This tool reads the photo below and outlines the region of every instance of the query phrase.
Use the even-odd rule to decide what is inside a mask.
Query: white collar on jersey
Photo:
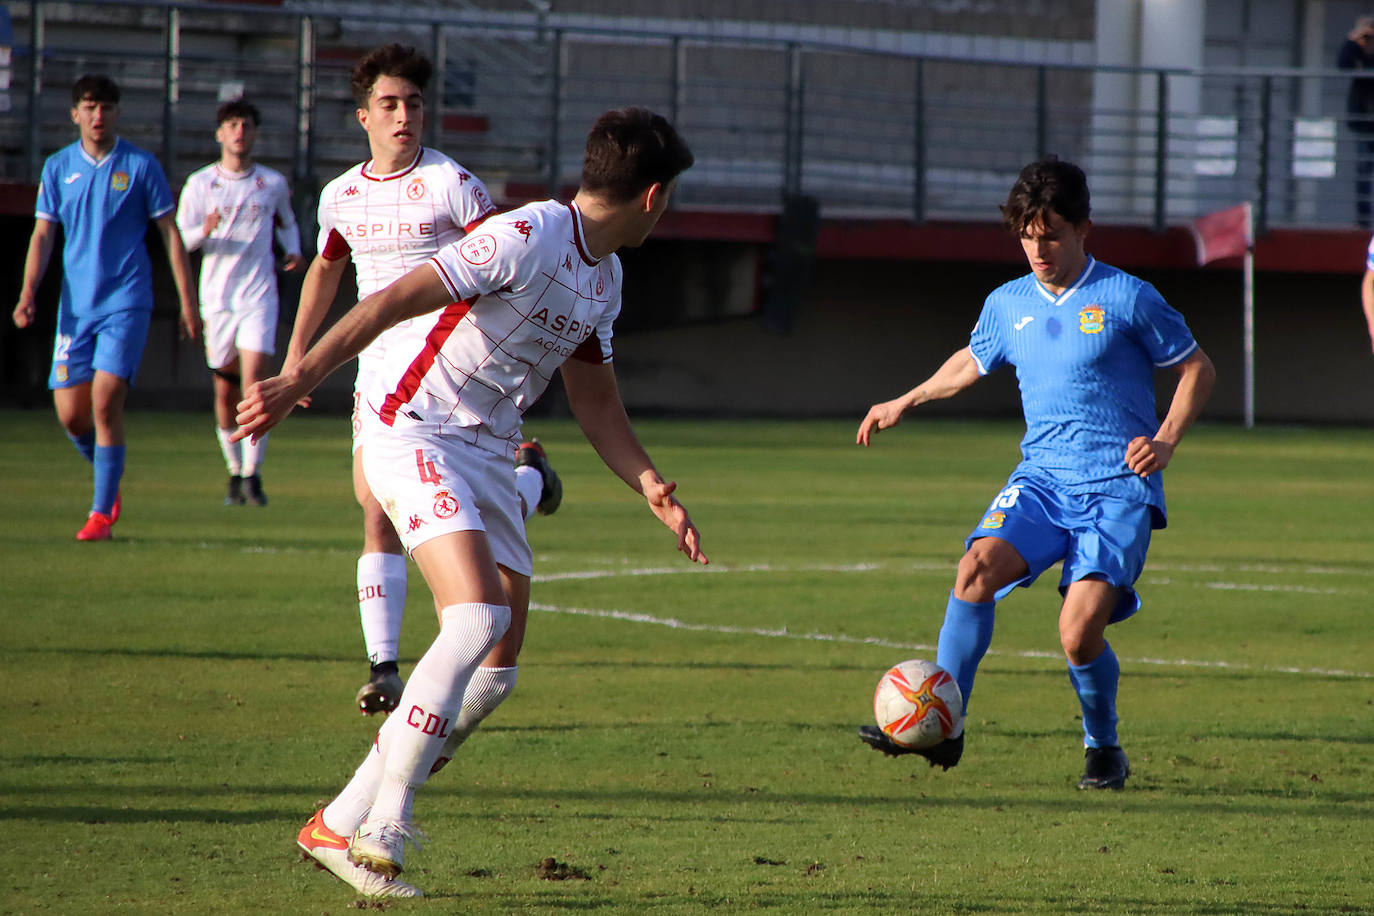
[[[1057,296],[1049,291],[1037,278],[1035,282],[1037,287],[1043,296],[1053,305],[1062,305],[1084,284],[1094,269],[1096,262],[1092,255],[1088,255],[1086,264],[1076,281],[1072,285]]]
[[[249,166],[248,169],[242,172],[235,172],[222,167],[218,161],[212,164],[216,173],[221,177],[227,180],[234,181],[244,180],[252,176],[255,173],[257,166],[256,162]]]
[[[363,177],[375,181],[389,181],[403,176],[416,168],[424,154],[425,148],[421,145],[417,150],[415,158],[411,163],[394,172],[380,175],[370,173],[369,168],[375,160],[370,159],[363,163],[359,170]]]
[[[97,169],[102,167],[111,160],[113,154],[122,142],[117,136],[114,145],[98,160],[89,155],[78,139],[77,145],[78,151],[83,158],[91,165]]]

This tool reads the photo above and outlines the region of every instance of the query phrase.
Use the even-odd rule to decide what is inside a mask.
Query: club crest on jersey
[[[496,253],[496,239],[490,235],[484,234],[478,236],[465,238],[459,245],[459,252],[465,261],[476,266],[481,266],[492,260]]]
[[[1105,310],[1099,305],[1094,303],[1086,306],[1079,312],[1080,331],[1086,334],[1097,334],[1105,329]]]
[[[68,378],[68,369],[66,364],[57,364],[55,367],[55,376],[58,383],[65,383]]]
[[[130,178],[128,172],[117,171],[111,175],[111,188],[116,191],[125,191],[129,188]]]
[[[604,277],[602,273],[598,270],[595,287],[595,295],[598,297],[603,296],[605,288]]]
[[[266,188],[266,183],[262,176],[255,176],[255,186],[258,190],[262,190]]]
[[[986,515],[979,528],[994,529],[998,529],[1002,527],[1005,521],[1006,513],[1002,511],[993,511]]]
[[[441,489],[435,493],[433,512],[436,517],[443,519],[451,518],[459,512],[459,502],[447,489]]]
[[[412,201],[417,201],[423,198],[426,193],[426,188],[422,177],[417,176],[407,185],[406,192],[407,197]]]

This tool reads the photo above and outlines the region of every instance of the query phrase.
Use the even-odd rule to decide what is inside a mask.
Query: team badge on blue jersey
[[[116,191],[125,191],[129,188],[130,178],[128,172],[116,171],[112,173],[111,182],[111,188]]]
[[[66,363],[59,363],[54,368],[55,378],[60,385],[66,382],[68,378],[68,369]]]
[[[1079,312],[1080,331],[1087,334],[1093,334],[1100,333],[1105,327],[1105,310],[1099,305],[1094,303],[1086,306]]]
[[[979,527],[989,529],[998,529],[1002,527],[1005,521],[1006,513],[1002,511],[995,511],[989,513],[983,520]]]

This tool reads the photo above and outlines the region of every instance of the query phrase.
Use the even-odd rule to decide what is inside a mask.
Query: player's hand
[[[208,213],[203,224],[203,234],[208,237],[219,224],[221,220],[221,215],[219,209],[215,208]]]
[[[307,265],[305,258],[300,255],[286,255],[283,260],[282,269],[286,272],[297,272],[303,270]]]
[[[288,378],[285,373],[256,383],[251,386],[237,406],[236,420],[238,429],[232,437],[232,442],[251,437],[254,443],[287,416],[301,397],[294,382],[294,374]]]
[[[284,360],[281,370],[281,375],[287,375],[300,361],[302,357],[289,352]],[[312,398],[308,394],[298,399],[296,406],[303,408],[309,408],[312,403]]]
[[[677,549],[693,561],[706,566],[710,561],[701,550],[701,537],[699,531],[691,521],[686,509],[672,494],[677,483],[658,480],[649,480],[642,483],[644,495],[651,509],[658,518],[677,535]]]
[[[1168,465],[1176,447],[1172,444],[1140,435],[1129,442],[1125,455],[1125,463],[1132,472],[1143,478],[1148,477],[1150,473],[1164,470]]]
[[[905,405],[902,399],[895,399],[872,406],[861,423],[856,438],[856,443],[867,447],[870,443],[871,435],[879,431],[893,427],[899,424],[905,410]]]
[[[188,300],[181,302],[180,314],[179,318],[180,336],[184,339],[195,342],[199,339],[202,328],[202,324],[197,303]]]
[[[30,300],[21,300],[14,310],[13,315],[14,324],[21,329],[28,327],[33,322],[35,315],[35,308],[34,303]]]

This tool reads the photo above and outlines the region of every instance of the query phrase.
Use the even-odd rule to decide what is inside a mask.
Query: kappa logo
[[[126,191],[129,187],[130,181],[130,177],[127,172],[117,171],[111,175],[111,189],[117,191]]]
[[[459,179],[460,185],[464,184],[471,179],[471,175],[463,170],[458,170],[457,174]]]
[[[255,185],[258,190],[262,190],[266,188],[266,181],[260,176],[255,177]]]
[[[568,272],[572,272],[573,267],[570,255],[565,254],[565,258],[561,267]]]
[[[1015,330],[1020,331],[1028,324],[1034,320],[1034,316],[1024,316],[1015,322],[1013,326]]]
[[[513,227],[524,237],[526,244],[528,244],[532,231],[532,225],[528,222],[524,220],[518,220],[513,223]]]
[[[65,184],[70,185],[82,177],[82,173],[78,171],[66,176],[63,180]]]
[[[1105,310],[1097,303],[1086,305],[1079,313],[1080,331],[1086,334],[1097,334],[1105,329]]]
[[[407,528],[407,532],[413,532],[427,522],[416,514],[411,514]]]
[[[342,196],[349,197],[357,196],[360,193],[356,185],[350,185],[341,192]]]

